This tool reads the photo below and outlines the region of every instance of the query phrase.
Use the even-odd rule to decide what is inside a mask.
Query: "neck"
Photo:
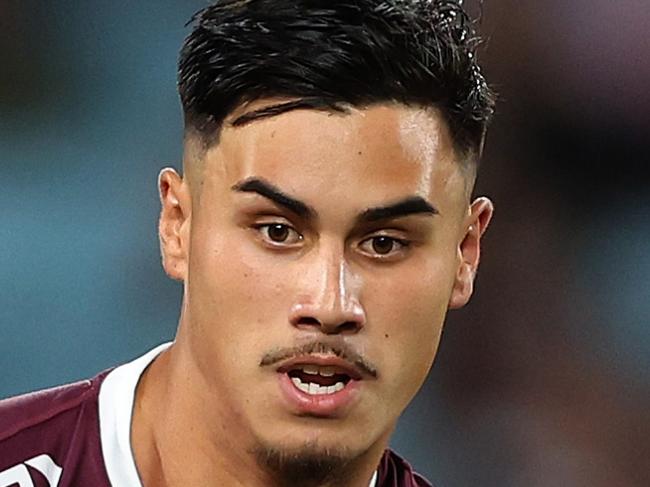
[[[152,363],[143,374],[136,390],[131,437],[132,447],[138,471],[144,487],[177,487],[189,485],[221,485],[255,487],[263,487],[287,485],[286,479],[279,479],[261,465],[251,447],[253,440],[234,415],[210,397],[206,397],[205,388],[197,387],[195,382],[187,377],[197,377],[197,370],[191,370],[191,363],[179,343],[175,343]],[[388,436],[352,463],[337,478],[316,484],[312,487],[343,485],[353,487],[367,487],[388,441]]]

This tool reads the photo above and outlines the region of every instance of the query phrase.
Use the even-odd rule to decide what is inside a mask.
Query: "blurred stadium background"
[[[421,393],[402,419],[392,444],[439,486],[588,486],[650,486],[650,189],[648,145],[650,134],[650,9],[646,0],[485,0],[483,29],[487,42],[482,58],[489,79],[500,94],[499,110],[490,134],[477,192],[492,196],[498,209],[485,246],[475,298],[469,307],[450,315],[434,370]],[[194,0],[160,0],[153,2],[79,0],[53,1],[0,0],[0,397],[87,377],[118,362],[126,361],[174,335],[182,288],[167,279],[160,268],[156,230],[158,207],[156,177],[160,167],[180,164],[181,118],[175,87],[176,58],[189,16],[207,2]]]

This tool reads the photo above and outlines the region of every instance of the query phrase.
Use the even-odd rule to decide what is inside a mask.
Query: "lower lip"
[[[354,380],[350,380],[342,390],[329,394],[311,395],[299,389],[295,386],[287,373],[279,373],[280,387],[289,404],[295,408],[300,414],[324,417],[333,417],[341,414],[358,396],[360,392],[360,381]]]

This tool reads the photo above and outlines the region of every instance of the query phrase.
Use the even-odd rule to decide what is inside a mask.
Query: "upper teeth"
[[[303,372],[307,374],[314,375],[320,375],[326,377],[332,377],[335,373],[335,368],[330,366],[305,365],[300,367]]]

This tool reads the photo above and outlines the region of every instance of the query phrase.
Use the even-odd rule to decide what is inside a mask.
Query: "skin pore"
[[[268,486],[293,485],[339,485],[367,487],[399,416],[423,383],[433,362],[447,309],[462,307],[470,298],[480,255],[480,239],[493,213],[491,201],[481,197],[470,204],[468,194],[474,179],[457,159],[446,124],[435,110],[389,103],[339,113],[302,108],[235,127],[225,124],[218,143],[201,152],[196,141],[186,140],[185,179],[169,169],[160,174],[161,209],[160,234],[164,268],[169,276],[184,283],[183,303],[176,342],[147,369],[137,388],[132,433],[134,456],[145,487],[196,485]],[[310,409],[291,399],[282,386],[283,364],[295,357],[335,358],[357,373],[349,400],[331,409]]]

